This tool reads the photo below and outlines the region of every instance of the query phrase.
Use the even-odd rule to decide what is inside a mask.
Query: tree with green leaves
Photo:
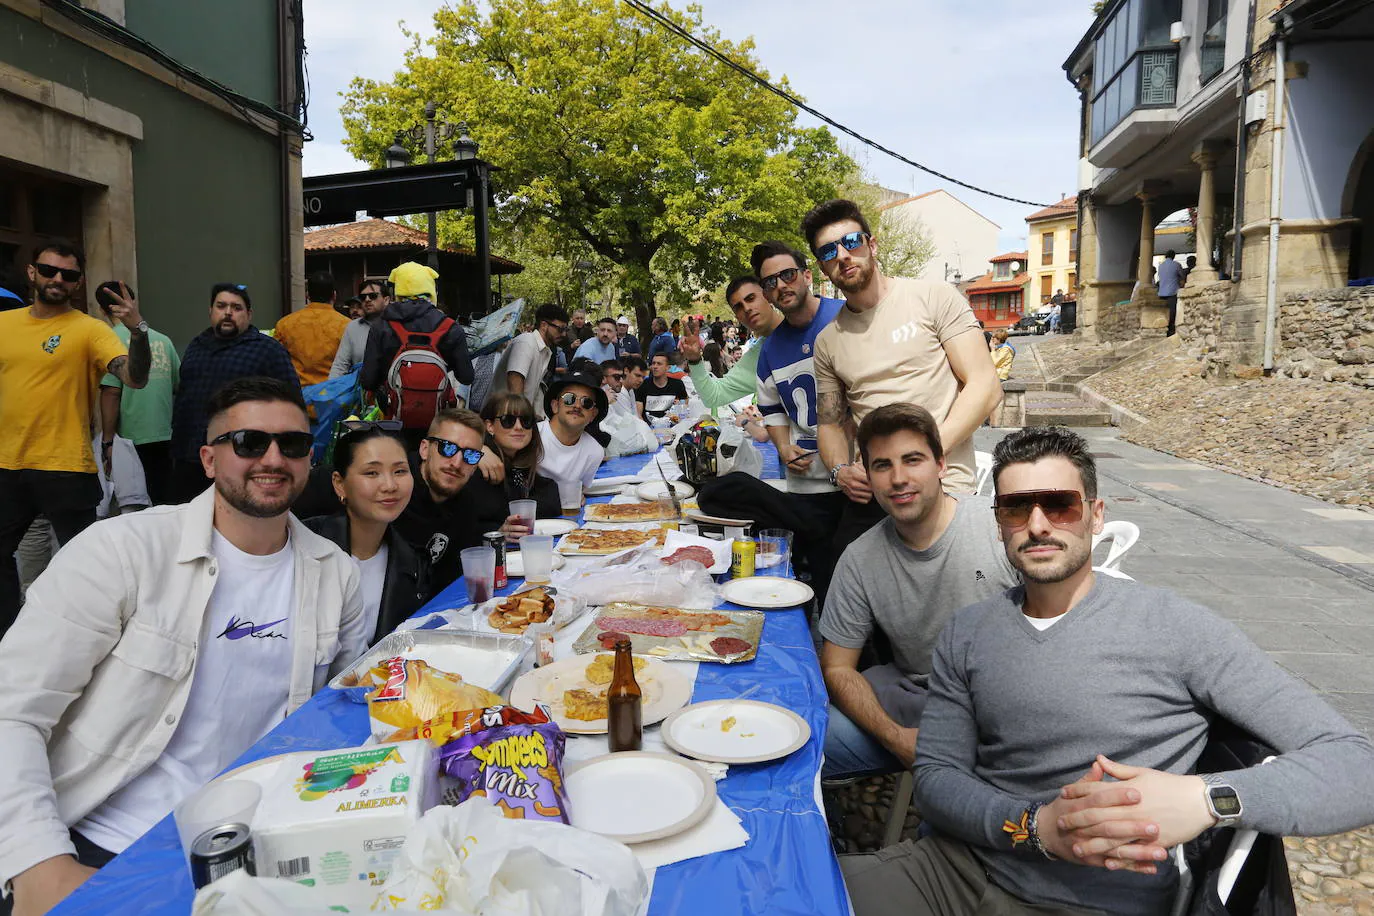
[[[482,157],[498,166],[496,225],[548,232],[564,250],[581,246],[618,270],[620,292],[645,329],[660,298],[680,303],[746,269],[752,245],[764,238],[796,239],[800,218],[814,203],[829,198],[853,165],[827,130],[798,127],[792,105],[614,0],[493,0],[488,4],[463,3],[435,12],[435,36],[423,42],[416,38],[392,81],[354,80],[342,108],[349,150],[359,159],[379,164],[395,130],[417,124],[426,101],[436,101],[445,120],[467,120]],[[752,42],[729,43],[703,24],[699,6],[680,12],[661,4],[660,11],[744,66],[766,76],[752,55]]]

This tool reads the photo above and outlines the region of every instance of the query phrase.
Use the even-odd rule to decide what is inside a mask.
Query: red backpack
[[[431,332],[408,331],[399,321],[388,321],[400,344],[386,377],[387,411],[388,418],[401,420],[403,427],[409,429],[426,429],[439,409],[456,406],[457,394],[446,361],[437,349],[438,344],[454,325],[452,318],[447,317]]]

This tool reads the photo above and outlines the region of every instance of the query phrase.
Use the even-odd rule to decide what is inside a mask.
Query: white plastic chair
[[[993,456],[990,452],[975,451],[976,474],[975,481],[975,495],[982,495],[991,478],[993,463]]]
[[[1124,556],[1138,540],[1140,536],[1140,529],[1133,523],[1119,519],[1105,522],[1102,532],[1094,536],[1093,543],[1094,551],[1104,540],[1111,540],[1111,545],[1106,559],[1100,567],[1110,570],[1119,570],[1121,561]]]
[[[1133,577],[1117,569],[1114,569],[1103,566],[1092,566],[1094,572],[1106,575],[1110,577],[1126,580],[1134,581]]]

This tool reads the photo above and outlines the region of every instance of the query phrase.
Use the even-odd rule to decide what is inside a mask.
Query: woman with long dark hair
[[[365,616],[369,623],[369,645],[376,643],[419,609],[429,597],[430,578],[427,558],[419,556],[391,525],[407,507],[415,485],[398,421],[346,421],[345,430],[334,445],[332,486],[342,508],[336,514],[305,520],[307,527],[338,545],[356,561],[361,573],[361,588]]]
[[[719,378],[725,376],[728,370],[725,364],[720,345],[713,341],[703,347],[703,357],[706,361],[713,375]]]
[[[536,515],[540,518],[556,518],[562,514],[557,483],[537,472],[543,457],[542,444],[535,428],[536,421],[532,403],[520,394],[504,392],[489,396],[481,412],[487,431],[483,461],[463,491],[484,530],[497,531],[508,518],[510,500],[531,499],[536,500]]]

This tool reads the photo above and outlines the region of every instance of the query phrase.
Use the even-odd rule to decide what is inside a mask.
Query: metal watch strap
[[[145,319],[143,320],[131,330],[140,334],[144,335],[148,334],[149,326]]]
[[[848,465],[848,461],[835,466],[830,470],[829,482],[831,486],[836,486],[839,471]]]
[[[1217,811],[1211,793],[1212,788],[1226,788],[1236,795],[1238,803],[1243,804],[1235,787],[1218,774],[1212,773],[1201,773],[1197,774],[1204,783],[1204,800],[1210,813],[1218,819],[1218,824],[1223,826],[1235,823],[1240,820],[1241,815],[1224,816]]]

